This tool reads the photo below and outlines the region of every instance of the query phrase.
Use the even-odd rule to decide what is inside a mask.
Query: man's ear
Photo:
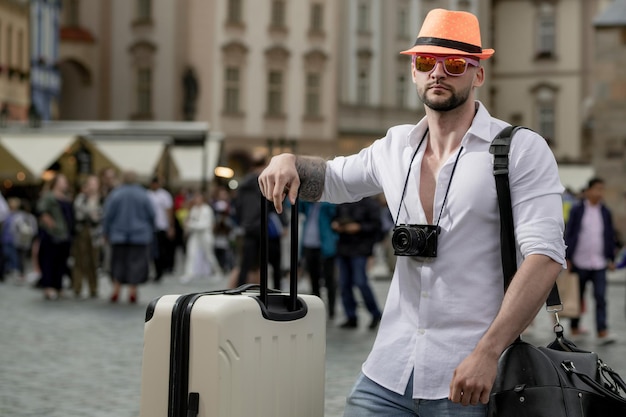
[[[473,87],[479,87],[483,85],[485,76],[484,71],[484,67],[479,65],[474,76]]]
[[[414,85],[416,82],[416,71],[415,67],[411,62],[410,66],[411,70],[411,74]]]

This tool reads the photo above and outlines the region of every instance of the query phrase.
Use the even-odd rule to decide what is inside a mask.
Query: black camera
[[[392,237],[392,244],[394,251],[394,255],[401,256],[437,257],[437,252],[438,235],[440,230],[439,226],[427,225],[414,225],[402,224],[394,227]]]

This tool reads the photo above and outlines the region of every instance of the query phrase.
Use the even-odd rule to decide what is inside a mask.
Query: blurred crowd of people
[[[159,282],[165,274],[173,274],[178,251],[185,255],[182,277],[178,277],[183,283],[203,277],[220,278],[233,267],[233,225],[230,210],[230,194],[226,188],[218,188],[210,197],[197,190],[181,189],[175,196],[166,190],[158,177],[152,178],[149,184],[141,184],[133,171],[119,173],[110,167],[95,175],[88,175],[74,191],[64,174],[58,173],[42,187],[39,196],[35,201],[14,197],[5,198],[0,193],[0,222],[1,228],[0,279],[22,284],[30,284],[42,290],[45,300],[55,300],[64,294],[80,298],[99,298],[98,279],[105,274],[112,280],[112,293],[106,295],[113,302],[118,302],[123,287],[128,286],[128,301],[136,304],[138,296],[137,286],[147,282]]]
[[[137,303],[139,286],[148,282],[157,283],[164,279],[176,279],[185,284],[193,281],[222,282],[225,289],[259,281],[260,211],[261,194],[257,182],[258,175],[268,161],[263,157],[251,159],[249,172],[236,191],[219,186],[207,192],[186,188],[170,192],[156,176],[143,185],[132,171],[120,173],[111,168],[85,178],[75,188],[61,172],[44,184],[36,200],[0,197],[1,246],[0,269],[3,280],[30,285],[41,290],[46,300],[56,300],[62,297],[84,299],[104,297],[115,303],[125,299],[131,303]],[[359,291],[371,315],[370,328],[375,329],[382,313],[368,282],[368,271],[384,265],[382,272],[390,277],[393,262],[387,238],[393,226],[384,202],[374,198],[368,198],[359,203],[340,205],[301,202],[298,209],[301,214],[298,269],[301,277],[306,280],[305,290],[325,298],[329,318],[335,318],[337,298],[342,302],[346,317],[343,328],[357,328],[355,288]],[[273,208],[269,211],[268,246],[271,287],[281,290],[289,276],[289,209],[279,215]],[[111,280],[110,293],[102,295],[98,283],[104,277]]]
[[[42,290],[45,300],[55,300],[64,295],[83,299],[105,297],[117,303],[125,286],[129,303],[137,303],[139,285],[149,282],[158,283],[166,276],[185,284],[193,281],[222,282],[225,289],[259,281],[260,203],[262,197],[256,180],[268,161],[263,157],[251,159],[249,171],[235,192],[223,187],[217,187],[209,192],[182,188],[171,194],[156,176],[148,184],[141,184],[134,172],[119,173],[110,168],[86,177],[74,192],[65,175],[59,173],[44,185],[36,201],[14,197],[4,198],[0,193],[0,278],[20,284],[30,284]],[[308,280],[307,291],[324,298],[330,320],[335,318],[338,298],[346,318],[339,326],[346,329],[358,328],[356,288],[370,316],[369,328],[376,329],[381,316],[380,306],[369,284],[369,277],[380,274],[391,277],[394,261],[390,240],[394,224],[383,198],[367,198],[357,203],[341,204],[299,202],[300,221],[298,274]],[[613,340],[608,331],[606,308],[606,271],[626,266],[623,246],[614,228],[610,212],[603,203],[604,182],[596,177],[579,196],[567,191],[563,196],[568,248],[568,266],[580,277],[581,315],[587,310],[584,294],[588,283],[593,285],[597,337],[608,342]],[[268,222],[268,259],[272,288],[282,289],[289,274],[289,209],[279,214],[271,206]],[[112,293],[101,295],[97,283],[103,275],[111,280]],[[573,317],[571,326],[573,335],[585,334],[587,330],[579,325],[580,317]]]

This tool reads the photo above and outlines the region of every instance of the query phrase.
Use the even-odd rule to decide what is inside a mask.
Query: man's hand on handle
[[[258,180],[260,189],[263,195],[269,200],[273,202],[277,212],[281,213],[284,207],[282,207],[285,196],[288,196],[290,202],[294,205],[300,185],[300,179],[296,167],[296,156],[292,154],[282,154],[273,157],[268,165],[260,175]]]

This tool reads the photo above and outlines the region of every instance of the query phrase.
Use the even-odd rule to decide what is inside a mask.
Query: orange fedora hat
[[[488,59],[494,54],[495,50],[482,48],[479,24],[477,17],[471,13],[460,11],[452,11],[441,9],[433,9],[427,15],[413,47],[400,53],[408,55],[422,53],[428,54],[467,55],[482,59]]]

